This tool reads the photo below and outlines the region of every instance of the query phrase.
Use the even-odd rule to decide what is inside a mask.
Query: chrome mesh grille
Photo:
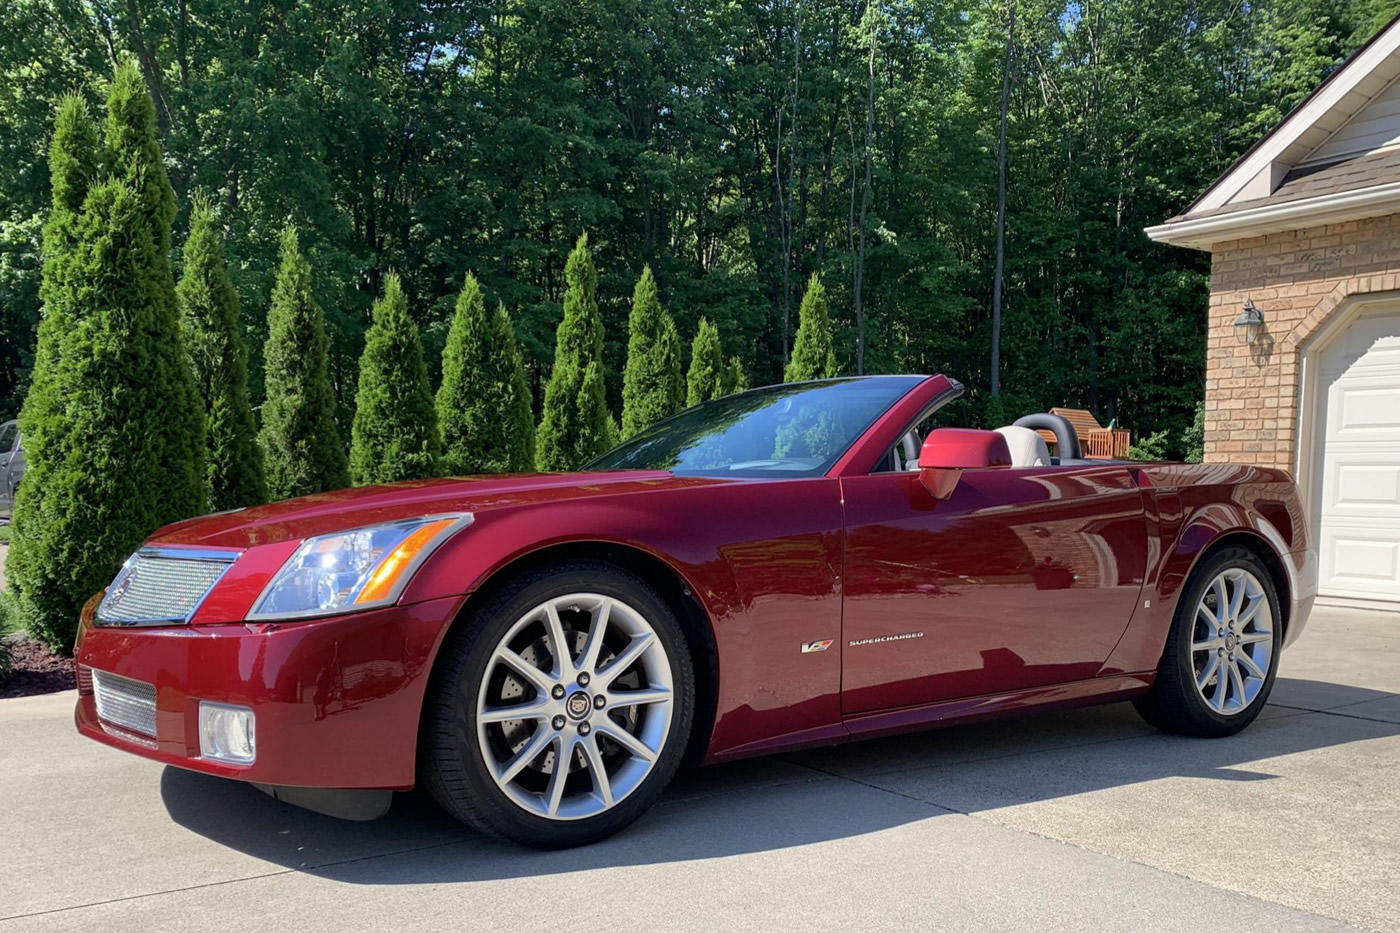
[[[156,694],[154,685],[93,669],[92,675],[96,708],[100,720],[128,731],[152,738],[156,735]]]
[[[228,568],[232,560],[178,557],[138,552],[129,561],[113,582],[97,611],[97,624],[114,625],[135,625],[180,622],[186,621],[214,584]]]

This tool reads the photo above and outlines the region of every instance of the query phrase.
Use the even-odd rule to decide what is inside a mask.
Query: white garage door
[[[1388,306],[1359,317],[1320,354],[1323,426],[1316,436],[1322,439],[1319,547],[1320,567],[1319,593],[1323,595],[1400,602],[1400,307]]]

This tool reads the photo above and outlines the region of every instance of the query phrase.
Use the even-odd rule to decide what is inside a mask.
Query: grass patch
[[[8,543],[11,536],[11,525],[8,523],[4,524],[0,524],[0,543]]]

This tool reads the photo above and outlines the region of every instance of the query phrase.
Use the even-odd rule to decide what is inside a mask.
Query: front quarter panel
[[[711,625],[718,670],[716,718],[707,758],[756,752],[770,745],[835,739],[845,734],[840,722],[840,614],[841,520],[838,481],[826,477],[791,480],[737,480],[658,483],[655,487],[618,494],[478,511],[472,524],[436,551],[419,571],[403,596],[405,603],[475,592],[516,561],[553,546],[583,543],[609,544],[636,549],[665,563],[695,596]],[[830,639],[830,650],[802,652],[801,644]]]

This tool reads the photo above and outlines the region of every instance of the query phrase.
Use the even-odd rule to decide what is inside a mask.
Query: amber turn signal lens
[[[372,603],[384,599],[393,589],[400,576],[411,566],[416,555],[442,532],[456,522],[457,518],[444,518],[424,525],[414,531],[382,559],[354,600],[356,604]]]

